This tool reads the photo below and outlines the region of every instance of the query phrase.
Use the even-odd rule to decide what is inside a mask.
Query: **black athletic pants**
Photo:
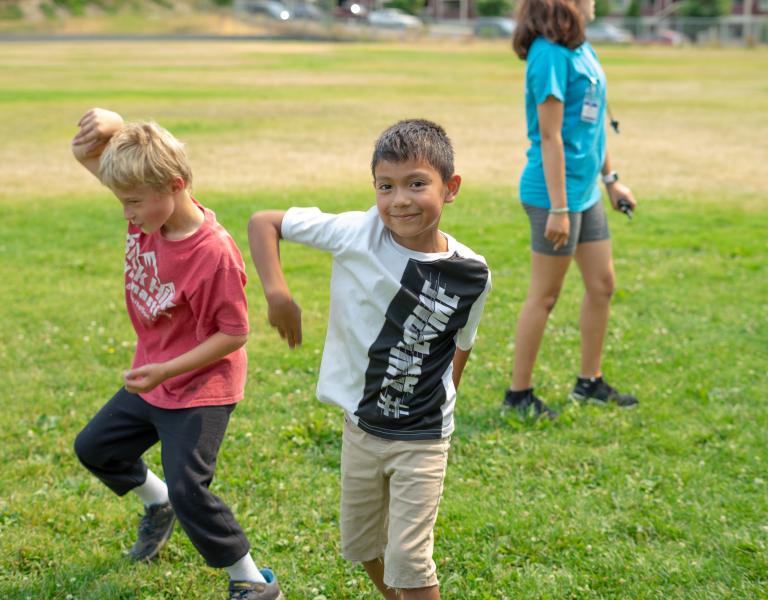
[[[196,407],[187,409],[170,410],[154,407],[140,397],[121,388],[109,402],[97,413],[75,439],[75,452],[82,463],[120,497],[146,481],[147,467],[141,459],[142,454],[157,442],[161,441],[161,458],[171,503],[181,525],[194,545],[210,566],[220,568],[232,565],[250,550],[249,542],[227,506],[208,489],[214,474],[217,455],[234,405]]]

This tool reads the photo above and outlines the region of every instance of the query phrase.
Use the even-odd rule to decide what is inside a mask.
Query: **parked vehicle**
[[[292,19],[309,20],[321,21],[326,19],[327,15],[324,11],[314,4],[303,2],[291,4],[289,10]]]
[[[244,11],[250,14],[259,15],[263,15],[276,20],[285,21],[291,19],[291,14],[287,7],[281,2],[277,0],[247,0],[241,3]]]
[[[333,10],[333,16],[337,18],[352,21],[366,20],[368,15],[367,9],[361,4],[352,0],[348,0]]]
[[[678,46],[688,43],[689,39],[681,32],[670,29],[658,29],[653,35],[646,39],[641,40],[647,43],[659,45]]]
[[[479,17],[474,20],[473,27],[473,32],[476,37],[489,38],[507,38],[512,37],[517,23],[511,18],[496,16],[498,17]]]
[[[383,28],[398,29],[418,29],[423,26],[422,21],[416,17],[396,8],[387,8],[370,12],[368,16],[368,22],[371,26]]]
[[[633,42],[633,37],[632,32],[609,23],[601,22],[594,22],[586,25],[586,38],[592,43],[607,43],[624,44]]]

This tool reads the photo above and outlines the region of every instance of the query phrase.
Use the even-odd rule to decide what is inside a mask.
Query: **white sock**
[[[141,485],[131,490],[136,493],[147,507],[157,504],[163,504],[169,501],[168,491],[166,484],[151,471],[148,468],[145,482]]]
[[[252,581],[258,583],[266,583],[265,579],[255,564],[250,554],[248,553],[232,565],[225,568],[231,580],[236,581]]]

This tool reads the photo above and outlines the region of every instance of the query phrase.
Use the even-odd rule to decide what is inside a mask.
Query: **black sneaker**
[[[515,391],[511,389],[506,390],[503,404],[503,408],[516,410],[521,417],[526,418],[537,418],[543,415],[552,420],[558,417],[558,413],[551,409],[538,398],[533,392],[533,387],[525,390]]]
[[[620,393],[614,388],[605,382],[601,377],[585,378],[578,377],[574,388],[570,395],[570,399],[580,402],[588,402],[603,405],[614,402],[621,407],[632,407],[639,403],[638,399],[633,395]]]
[[[234,581],[230,580],[229,587],[229,600],[283,600],[284,597],[281,592],[275,575],[269,568],[264,568],[259,570],[267,583],[257,583],[249,581]]]
[[[128,553],[129,558],[134,561],[149,561],[156,557],[161,548],[166,544],[172,533],[175,520],[175,515],[170,503],[153,505],[146,508],[145,513],[140,522],[138,530],[138,539]]]

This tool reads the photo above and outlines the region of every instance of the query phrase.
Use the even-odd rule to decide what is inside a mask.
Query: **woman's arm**
[[[537,109],[541,139],[542,162],[547,190],[551,209],[564,212],[550,212],[546,223],[545,236],[553,244],[556,251],[567,243],[569,234],[570,223],[567,211],[567,202],[565,172],[565,154],[561,131],[563,123],[564,104],[550,95],[543,103],[538,105]]]

